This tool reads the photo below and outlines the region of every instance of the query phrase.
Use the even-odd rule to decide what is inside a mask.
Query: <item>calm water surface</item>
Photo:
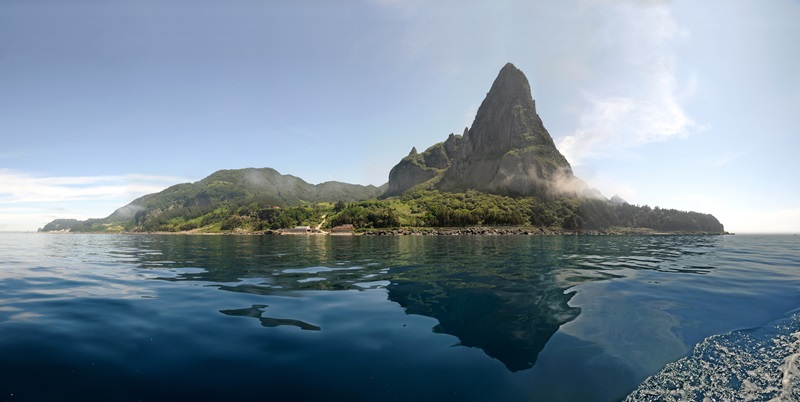
[[[0,401],[61,400],[101,401],[220,400],[576,401],[745,399],[762,400],[798,398],[800,320],[794,311],[800,307],[800,236],[682,236],[308,237],[0,234]]]

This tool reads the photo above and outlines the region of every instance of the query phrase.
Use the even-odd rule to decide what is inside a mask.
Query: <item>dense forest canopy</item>
[[[370,229],[408,227],[526,226],[560,230],[605,230],[615,228],[643,228],[661,232],[689,232],[720,233],[724,231],[723,225],[712,215],[678,210],[611,202],[601,199],[563,197],[544,201],[535,197],[509,197],[469,190],[463,193],[452,193],[433,190],[417,190],[398,197],[351,202],[340,201],[277,207],[272,202],[263,203],[252,200],[201,203],[190,202],[180,206],[159,206],[160,213],[143,210],[136,213],[132,219],[115,221],[111,218],[82,221],[70,220],[53,221],[41,230],[48,231],[68,229],[73,232],[176,232],[198,230],[206,232],[240,231],[255,232],[321,224],[323,229],[351,223],[355,229]],[[220,199],[231,200],[231,196]]]

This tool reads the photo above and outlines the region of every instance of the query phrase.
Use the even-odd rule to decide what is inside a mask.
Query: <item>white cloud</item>
[[[677,84],[676,62],[672,47],[677,40],[689,35],[678,27],[668,6],[654,4],[643,7],[632,2],[594,2],[592,6],[611,16],[608,20],[609,25],[598,29],[602,34],[597,42],[595,50],[603,55],[598,62],[598,76],[604,79],[589,82],[584,89],[584,105],[579,116],[579,126],[573,133],[562,138],[557,145],[572,164],[579,165],[587,158],[616,158],[643,144],[684,137],[703,128],[692,120],[685,111],[682,103],[697,91],[698,81],[696,76],[692,76],[682,88]]]
[[[43,202],[73,201],[131,197],[131,196],[160,191],[169,185],[186,181],[175,177],[148,176],[144,175],[102,176],[75,176],[53,177],[39,177],[6,169],[0,169],[0,206],[4,205]]]
[[[151,176],[134,174],[115,176],[82,176],[42,177],[7,169],[0,169],[0,230],[28,231],[35,230],[54,218],[71,218],[80,219],[104,217],[125,204],[142,195],[158,192],[171,185],[188,181],[177,177]]]

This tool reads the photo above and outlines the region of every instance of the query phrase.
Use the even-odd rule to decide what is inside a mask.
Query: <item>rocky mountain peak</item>
[[[499,98],[518,99],[524,102],[532,102],[531,89],[528,80],[522,71],[517,68],[511,63],[507,63],[500,71],[487,95],[486,99]]]
[[[529,83],[524,74],[511,63],[507,63],[500,71],[479,108],[472,126],[464,136],[463,145],[439,185],[442,190],[475,189],[481,191],[512,195],[546,195],[561,191],[567,186],[570,192],[582,186],[574,178],[568,161],[557,149],[536,110]]]
[[[479,108],[472,126],[469,131],[469,140],[472,152],[482,155],[504,153],[511,149],[544,143],[554,147],[552,141],[536,111],[535,103],[532,97],[530,85],[524,74],[511,63],[507,63],[498,74],[485,98]]]
[[[477,112],[471,128],[465,129],[462,136],[451,135],[442,145],[443,151],[439,150],[439,144],[426,150],[422,159],[409,155],[390,172],[388,195],[397,194],[429,180],[438,188],[445,191],[461,191],[469,189],[498,194],[521,196],[533,195],[546,197],[558,193],[580,194],[586,188],[585,184],[573,176],[571,168],[565,157],[559,152],[536,111],[530,85],[524,74],[511,63],[507,63],[500,71]]]

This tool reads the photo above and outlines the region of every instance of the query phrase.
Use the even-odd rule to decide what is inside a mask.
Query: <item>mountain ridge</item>
[[[311,184],[298,177],[288,174],[283,174],[272,168],[221,169],[196,182],[176,184],[156,193],[144,195],[121,207],[105,218],[82,221],[57,219],[47,224],[41,231],[54,231],[70,229],[81,224],[106,224],[131,221],[135,226],[145,226],[161,219],[182,214],[191,216],[210,211],[223,205],[241,206],[254,203],[258,205],[273,207],[282,207],[308,205],[332,200],[350,202],[373,198],[386,191],[384,186],[378,187],[371,185],[366,186],[333,181]]]

